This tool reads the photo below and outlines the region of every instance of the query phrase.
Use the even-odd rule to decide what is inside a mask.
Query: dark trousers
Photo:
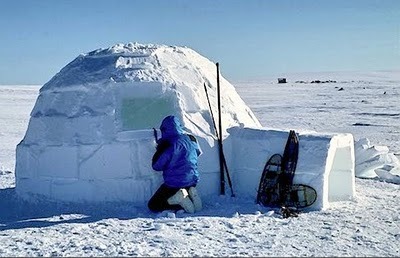
[[[170,205],[167,201],[167,200],[178,192],[180,188],[176,188],[168,187],[167,185],[163,184],[162,184],[154,194],[151,198],[148,203],[148,207],[151,211],[156,212],[160,212],[166,210],[179,210],[183,208],[179,205]],[[186,190],[189,190],[190,187],[185,187]]]

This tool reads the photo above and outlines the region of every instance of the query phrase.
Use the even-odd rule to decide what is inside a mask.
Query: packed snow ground
[[[336,202],[328,210],[301,213],[298,218],[283,219],[278,211],[256,205],[253,200],[239,197],[221,196],[204,200],[204,209],[198,214],[172,213],[152,214],[144,208],[139,209],[124,203],[99,206],[84,206],[47,203],[25,203],[15,196],[15,147],[24,135],[32,108],[39,90],[39,86],[0,86],[0,218],[0,256],[399,256],[400,225],[399,184],[387,183],[382,180],[356,179],[356,197],[354,201]],[[338,74],[312,74],[309,78],[298,75],[288,79],[289,84],[277,84],[272,80],[233,83],[239,93],[254,112],[264,126],[273,128],[307,130],[329,132],[351,132],[357,139],[368,138],[374,144],[387,146],[396,153],[400,151],[398,119],[400,112],[398,83],[400,79],[395,77],[396,73],[386,74],[348,74],[337,79]],[[305,83],[294,83],[295,80],[342,80],[342,83],[315,84]]]

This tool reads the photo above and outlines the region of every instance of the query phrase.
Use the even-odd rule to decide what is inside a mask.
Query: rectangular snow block
[[[46,91],[40,93],[37,103],[34,108],[32,112],[32,116],[36,117],[43,116],[61,116],[70,117],[79,112],[82,100],[85,95],[85,91],[70,91],[52,92]]]
[[[145,180],[149,180],[150,182],[150,189],[151,193],[154,193],[161,185],[164,181],[161,173],[153,173],[153,176],[150,178],[142,179]]]
[[[21,178],[35,178],[37,174],[38,164],[38,159],[37,159],[39,151],[39,147],[35,146],[28,146],[21,143],[17,145],[16,150],[16,159],[24,162],[17,162],[15,172],[16,170],[16,177]]]
[[[355,193],[354,188],[355,182],[354,165],[354,141],[351,134],[326,134],[308,133],[306,134],[299,134],[299,153],[296,170],[293,181],[295,183],[308,185],[314,188],[317,192],[317,201],[309,208],[314,209],[328,208],[330,201],[349,199],[353,197]],[[232,142],[232,151],[233,175],[230,177],[237,178],[236,191],[245,194],[256,197],[257,192],[262,171],[270,156],[276,153],[283,154],[288,136],[289,132],[262,129],[244,128],[235,127],[228,130],[230,134],[228,141]],[[235,160],[235,156],[240,157]]]
[[[78,104],[81,106],[81,107],[78,113],[74,114],[74,117],[82,116],[80,117],[89,116],[104,116],[113,115],[115,110],[114,111],[115,105],[115,100],[114,89],[109,87],[92,87],[90,91],[85,91],[85,94],[82,99],[82,102]]]
[[[153,146],[155,150],[156,145],[154,137],[154,131],[152,130],[147,129],[145,130],[136,130],[122,131],[117,133],[117,140],[120,141],[130,141],[141,140],[145,140],[150,141]],[[158,134],[160,134],[159,130],[158,129]]]
[[[353,189],[353,185],[347,182],[353,178],[349,178],[353,171],[349,170],[335,170],[335,173],[331,173],[333,174],[329,177],[329,189],[328,199],[330,202],[337,201],[346,201],[351,200],[354,196],[355,192],[354,194],[355,189]]]
[[[148,202],[148,201],[154,193],[155,191],[151,190],[153,189],[151,188],[158,184],[157,188],[157,190],[160,184],[156,182],[153,181],[155,180],[135,180],[133,181],[132,182],[132,191],[127,193],[127,200],[136,203],[144,204]]]
[[[68,135],[74,135],[69,139],[65,139],[64,142],[70,142],[70,143],[83,145],[90,144],[98,144],[112,140],[115,137],[116,127],[114,123],[114,116],[108,116],[105,115],[101,116],[85,116],[69,118],[65,131],[69,131]]]
[[[78,202],[93,201],[96,197],[95,192],[95,188],[92,181],[77,179],[59,178],[53,180],[51,187],[51,199],[69,202]]]
[[[136,191],[133,187],[133,179],[110,179],[108,180],[95,180],[91,182],[93,186],[94,194],[94,201],[99,202],[103,201],[110,202],[126,201],[130,201],[131,197]]]
[[[77,159],[78,155],[77,153],[78,147],[74,146],[47,146],[39,156],[39,161],[38,176],[52,177],[73,178],[78,178],[78,161]]]
[[[262,170],[267,161],[272,155],[277,153],[282,155],[285,147],[289,132],[277,131],[261,129],[232,127],[228,130],[233,138],[226,140],[232,143],[233,166],[239,169],[245,169],[251,167],[258,167]],[[235,160],[234,156],[241,157]],[[241,162],[234,162],[239,161]]]
[[[118,99],[127,98],[146,98],[153,99],[163,97],[165,93],[165,86],[162,82],[150,81],[131,81],[127,82],[121,81],[123,82],[117,82],[115,87],[118,91]]]
[[[52,188],[52,196],[54,199],[72,202],[109,202],[132,201],[134,195],[136,195],[138,190],[133,180],[121,179],[96,180],[68,179],[55,179]]]
[[[333,162],[329,176],[329,190],[328,194],[329,198],[329,201],[340,201],[351,200],[355,195],[355,155],[354,151],[353,136],[348,135],[339,139],[333,139],[332,141],[336,140],[337,147]],[[342,144],[346,140],[351,143]],[[340,141],[341,139],[342,143]]]
[[[26,145],[32,144],[36,144],[39,142],[43,141],[43,139],[46,139],[46,124],[43,119],[44,118],[38,117],[32,117],[29,121],[28,128],[26,132],[26,134],[23,141]]]
[[[219,171],[217,171],[213,173],[201,173],[200,171],[200,180],[197,186],[202,196],[209,195],[219,195],[220,193],[220,175]],[[226,182],[226,191],[230,191],[229,188],[227,181]],[[235,188],[237,186],[233,186],[235,190]]]
[[[262,169],[258,170],[250,169],[245,169],[243,170],[239,169],[232,172],[234,172],[235,173],[231,173],[235,176],[234,184],[237,194],[249,196],[256,196],[258,189],[260,180],[262,173]],[[250,187],[236,187],[239,185],[245,185]]]
[[[101,180],[64,179],[54,179],[51,188],[51,198],[57,200],[80,203],[85,202],[119,202],[123,201],[144,204],[149,200],[153,193],[151,190],[151,184],[150,180],[115,179]]]
[[[72,91],[42,91],[39,96],[36,104],[32,112],[32,117],[51,116],[76,117],[104,115],[108,113],[111,114],[113,110],[114,99],[111,91],[108,95],[103,88],[97,88],[93,86],[89,92],[83,88],[80,90],[76,89]],[[44,99],[48,100],[46,103]]]
[[[109,141],[115,137],[116,127],[114,123],[114,117],[104,115],[102,116],[92,116],[70,117],[61,116],[47,117],[32,117],[29,124],[26,136],[24,140],[26,144],[40,143],[48,145],[59,145],[62,143],[70,145],[93,144],[98,144],[105,141]]]
[[[59,116],[55,116],[51,117],[32,117],[29,124],[26,137],[27,141],[26,144],[34,143],[35,144],[40,143],[43,145],[51,146],[52,145],[60,145],[61,143],[65,143],[72,144],[74,137],[74,132],[70,128],[69,120],[67,117]]]
[[[79,178],[84,179],[110,179],[133,178],[129,144],[125,143],[113,143],[115,144],[98,145],[83,145],[79,147]]]
[[[34,178],[17,178],[16,181],[16,191],[18,196],[26,200],[31,200],[33,199],[37,196],[35,195],[49,197],[51,192],[51,180],[42,178],[38,179]]]
[[[87,196],[88,200],[96,202],[113,202],[128,201],[126,202],[132,201],[132,196],[137,195],[136,191],[140,191],[134,183],[133,179],[110,179],[104,180],[99,179],[95,180],[80,180],[84,183],[91,185],[86,188],[91,191],[83,194]]]
[[[215,171],[219,171],[219,154],[218,145],[216,145],[212,148],[207,145],[205,147],[203,144],[202,149],[203,153],[202,154],[198,159],[198,170],[202,173],[214,173]],[[214,162],[209,162],[211,161],[216,161]]]
[[[152,167],[152,158],[156,150],[154,145],[151,143],[154,141],[154,137],[152,140],[148,139],[144,139],[140,140],[141,139],[134,140],[130,142],[130,148],[132,163],[133,175],[135,179],[142,179],[152,177],[154,173],[159,173],[154,171]]]

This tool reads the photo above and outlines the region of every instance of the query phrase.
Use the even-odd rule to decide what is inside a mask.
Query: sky
[[[297,72],[342,71],[367,71],[400,69],[400,1],[392,0],[375,1],[371,0],[305,1],[263,1],[213,0],[195,1],[173,0],[169,1],[157,0],[142,1],[128,0],[111,1],[95,0],[60,0],[56,1],[48,0],[35,1],[25,0],[1,0],[0,7],[0,84],[44,84],[65,66],[79,55],[100,48],[107,48],[115,44],[132,42],[187,46],[211,60],[220,63],[221,73],[229,80],[243,80]]]

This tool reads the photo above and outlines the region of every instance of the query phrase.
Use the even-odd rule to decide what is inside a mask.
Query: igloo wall
[[[130,141],[118,141],[98,145],[92,144],[85,144],[65,146],[36,146],[18,145],[17,159],[25,161],[17,163],[18,178],[17,183],[17,192],[25,198],[37,197],[44,197],[49,199],[73,202],[85,202],[124,201],[140,203],[150,196],[151,192],[161,179],[155,173],[151,173],[152,169],[149,161],[154,150],[154,141],[150,136],[150,132],[145,134],[141,130],[131,135]]]
[[[144,205],[162,182],[161,174],[152,170],[150,161],[155,149],[155,144],[152,130],[135,130],[118,133],[114,142],[100,145],[83,145],[47,147],[42,149],[37,146],[18,146],[18,158],[27,161],[22,163],[24,167],[18,167],[19,174],[17,191],[26,198],[30,198],[34,195],[39,195],[54,200],[77,202],[102,202],[106,201],[115,202],[125,201]],[[355,195],[355,175],[354,142],[351,134],[308,134],[299,134],[299,157],[294,182],[308,185],[316,189],[318,196],[317,200],[309,209],[323,209],[329,207],[330,202],[347,200],[351,200]],[[289,132],[258,128],[233,127],[228,129],[230,134],[224,141],[224,149],[235,194],[242,197],[247,197],[255,199],[263,167],[270,156],[276,153],[282,154]],[[210,146],[205,138],[198,136],[199,142],[204,153],[199,160],[199,170],[201,174],[201,180],[198,186],[203,196],[220,194],[220,180],[217,145]],[[226,194],[230,194],[228,182],[226,181]]]

